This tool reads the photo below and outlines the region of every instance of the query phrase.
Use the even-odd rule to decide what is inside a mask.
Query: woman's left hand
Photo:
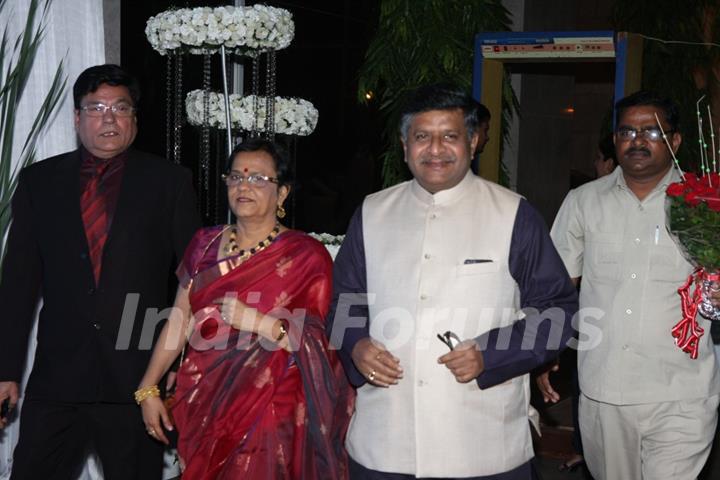
[[[173,430],[173,423],[163,402],[160,397],[151,397],[143,400],[140,404],[143,420],[148,434],[155,439],[166,445],[170,443],[164,432]]]
[[[236,329],[252,333],[257,333],[256,328],[258,314],[257,309],[249,307],[243,302],[233,296],[228,296],[216,299],[213,303],[217,305],[221,317],[224,322]]]

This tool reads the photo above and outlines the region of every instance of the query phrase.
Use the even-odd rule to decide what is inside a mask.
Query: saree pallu
[[[176,401],[172,413],[179,434],[178,451],[184,467],[183,478],[192,480],[209,479],[347,479],[347,458],[344,448],[344,440],[352,408],[353,396],[335,352],[329,350],[324,331],[324,321],[330,303],[332,262],[323,246],[303,233],[292,231],[282,232],[269,247],[241,263],[233,257],[216,262],[219,227],[200,230],[191,242],[178,272],[182,284],[190,286],[190,304],[196,321],[177,378]],[[274,343],[231,327],[222,321],[217,301],[226,296],[235,296],[247,305],[286,321],[293,353],[278,349]]]

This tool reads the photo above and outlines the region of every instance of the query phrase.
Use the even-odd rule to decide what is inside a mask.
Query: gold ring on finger
[[[376,375],[376,371],[374,370],[373,370],[368,374],[368,378],[371,382],[375,380]]]

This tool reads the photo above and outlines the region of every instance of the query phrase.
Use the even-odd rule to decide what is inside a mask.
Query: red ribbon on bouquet
[[[698,267],[688,278],[683,286],[678,291],[681,297],[681,305],[683,317],[671,330],[677,346],[690,355],[691,359],[696,359],[698,355],[699,340],[704,333],[704,329],[699,326],[696,320],[697,311],[702,298],[701,282],[705,280],[716,281],[720,280],[720,276],[716,273],[710,274],[706,272],[703,268]],[[690,288],[692,284],[696,284],[691,296],[690,292]]]

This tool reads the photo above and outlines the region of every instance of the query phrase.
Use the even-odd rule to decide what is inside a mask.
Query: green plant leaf
[[[31,0],[23,31],[14,40],[10,40],[9,25],[5,26],[0,44],[0,238],[5,238],[11,221],[11,199],[16,187],[19,171],[35,161],[35,149],[37,141],[47,127],[64,95],[67,81],[62,61],[58,64],[52,83],[41,104],[25,139],[17,161],[13,162],[13,146],[15,138],[16,115],[35,61],[38,50],[43,40],[47,17],[52,0],[45,0],[40,11],[39,0]],[[0,0],[0,11],[6,6],[6,0]],[[41,13],[40,20],[35,27],[37,13]],[[5,249],[3,244],[0,257],[4,257]]]
[[[445,81],[451,81],[469,90],[472,82],[474,37],[477,33],[485,31],[507,31],[510,27],[510,15],[499,0],[390,0],[382,0],[377,30],[368,48],[359,76],[359,87],[358,98],[365,103],[364,95],[369,89],[375,93],[384,124],[383,135],[386,150],[383,159],[382,173],[384,186],[389,186],[409,178],[409,173],[404,164],[397,131],[401,108],[409,91],[423,84]],[[503,92],[502,130],[505,135],[508,130],[506,123],[517,106],[517,100],[507,79]]]

